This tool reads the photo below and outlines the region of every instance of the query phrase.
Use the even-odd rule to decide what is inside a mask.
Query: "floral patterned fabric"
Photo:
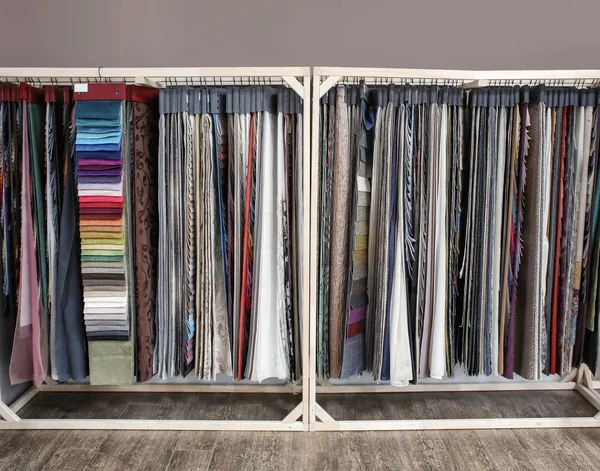
[[[138,102],[133,104],[134,162],[133,202],[134,210],[135,252],[136,325],[137,345],[137,373],[138,381],[147,381],[153,376],[153,355],[155,340],[155,323],[158,239],[157,175],[158,127],[158,111],[156,105]]]

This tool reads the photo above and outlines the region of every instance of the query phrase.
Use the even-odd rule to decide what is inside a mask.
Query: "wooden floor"
[[[542,430],[302,433],[280,432],[168,432],[104,431],[0,431],[0,470],[104,470],[203,470],[208,469],[239,470],[285,470],[422,469],[497,470],[530,469],[535,470],[600,469],[600,429],[546,429]],[[205,419],[280,419],[298,402],[298,396],[287,395],[225,394],[137,394],[40,393],[19,414],[25,418],[100,418]],[[596,411],[574,391],[531,392],[341,395],[321,395],[317,400],[337,419],[371,419],[394,418],[591,416]]]

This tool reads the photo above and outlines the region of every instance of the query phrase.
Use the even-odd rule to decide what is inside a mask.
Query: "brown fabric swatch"
[[[133,109],[134,143],[134,199],[133,203],[135,239],[135,273],[136,307],[137,365],[137,377],[140,382],[148,381],[153,375],[153,353],[155,341],[155,326],[158,239],[157,174],[158,142],[158,111],[156,106],[144,103],[134,103]]]
[[[330,305],[330,377],[339,379],[341,371],[343,352],[344,324],[346,309],[346,300],[348,280],[349,242],[349,231],[352,196],[351,167],[349,147],[348,107],[345,102],[345,90],[342,86],[337,89],[336,114],[335,149],[333,176],[333,188],[331,244],[330,278],[331,282]]]

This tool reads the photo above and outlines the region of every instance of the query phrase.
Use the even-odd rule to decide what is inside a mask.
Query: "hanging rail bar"
[[[306,75],[304,67],[287,67],[279,68],[257,67],[191,68],[109,68],[101,67],[99,68],[0,68],[0,76],[19,77],[48,77],[65,78],[78,77],[125,78],[146,77],[150,78],[163,77],[273,77],[289,76],[302,77]]]
[[[359,77],[359,80],[369,85],[378,86],[382,86],[391,84],[400,85],[426,85],[449,86],[461,87],[465,89],[472,89],[493,86],[518,86],[526,85],[533,86],[543,84],[550,87],[572,87],[581,88],[598,86],[598,80],[590,78],[586,79],[550,79],[546,80],[534,79],[496,80],[481,79],[473,80],[452,79],[410,78],[391,78],[382,83],[380,79],[376,77]],[[321,91],[323,96],[327,91],[329,85],[333,86],[337,83],[348,85],[355,85],[356,81],[354,78],[346,77],[340,79],[336,76],[331,76],[328,81],[323,81]]]
[[[235,85],[247,86],[260,84],[265,85],[284,85],[292,88],[302,96],[302,85],[299,79],[310,75],[310,68],[296,67],[270,68],[264,67],[244,68],[240,67],[212,68],[109,68],[99,67],[97,68],[0,68],[0,82],[26,82],[37,86],[82,83],[122,82],[161,88],[168,85],[228,86]]]
[[[236,78],[234,81],[232,77],[214,78],[202,77],[163,77],[157,78],[139,77],[121,77],[117,78],[105,77],[100,78],[96,77],[79,77],[75,78],[53,77],[41,77],[37,80],[33,80],[31,77],[11,76],[0,76],[0,83],[28,83],[34,86],[43,86],[47,85],[58,86],[67,86],[82,83],[118,83],[118,82],[158,88],[163,88],[167,86],[194,86],[211,87],[269,85],[290,87],[297,91],[297,87],[295,82],[288,81],[280,77],[273,78],[268,82],[262,78],[250,77]]]
[[[600,79],[600,70],[595,69],[577,70],[513,70],[479,71],[432,69],[393,69],[357,68],[316,67],[314,73],[323,76],[366,77],[376,77],[380,79],[390,78],[395,79],[425,79],[470,81],[479,80],[515,81],[520,80],[539,80],[543,81],[558,80],[576,80],[585,79],[596,80]]]
[[[491,85],[498,86],[529,85],[545,84],[549,86],[562,86],[591,87],[600,85],[600,70],[542,70],[516,71],[512,70],[500,71],[480,71],[429,69],[389,69],[316,67],[314,74],[323,77],[320,90],[321,96],[336,83],[354,84],[362,80],[371,85],[381,86],[392,83],[401,84],[432,85],[447,85],[462,86],[466,88],[474,88]]]

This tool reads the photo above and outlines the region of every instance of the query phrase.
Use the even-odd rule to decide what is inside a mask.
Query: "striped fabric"
[[[124,214],[124,186],[122,144],[123,138],[124,114],[123,101],[79,101],[75,110],[75,123],[77,131],[75,146],[78,168],[91,170],[92,164],[95,175],[78,173],[78,181],[81,240],[81,265],[84,290],[84,315],[88,340],[129,340],[130,334],[129,300],[126,282],[125,240],[123,236]],[[121,228],[119,232],[107,231],[85,231],[90,226],[108,226]]]

